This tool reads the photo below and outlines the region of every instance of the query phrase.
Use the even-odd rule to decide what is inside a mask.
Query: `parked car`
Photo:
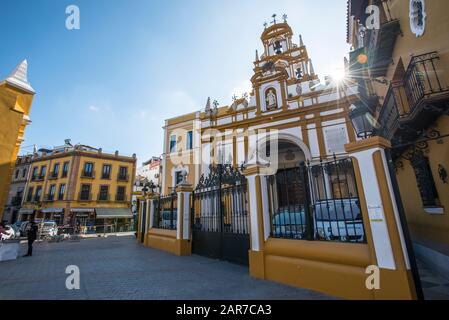
[[[168,210],[167,211],[163,210],[161,215],[162,221],[162,228],[169,228],[173,225],[174,226],[176,226],[177,222],[177,213],[176,211],[172,212]]]
[[[358,199],[337,199],[333,200],[325,200],[316,202],[312,207],[315,238],[321,240],[351,242],[359,242],[364,240],[365,236],[361,212]],[[305,239],[307,228],[305,211],[303,206],[292,206],[279,209],[277,214],[275,214],[272,220],[273,230],[273,236],[278,238]]]
[[[347,199],[340,199],[319,201],[314,204],[314,212],[316,233],[316,237],[319,239],[335,241],[352,242],[363,241],[365,236],[362,217],[360,208],[359,199],[349,198]]]
[[[272,221],[273,229],[273,237],[278,238],[282,238],[301,239],[305,238],[306,234],[306,221],[305,212],[303,207],[296,206],[294,207],[288,207],[279,209],[277,214],[273,217]]]

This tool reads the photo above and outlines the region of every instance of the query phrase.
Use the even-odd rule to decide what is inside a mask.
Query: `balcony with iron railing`
[[[391,83],[378,117],[378,122],[380,126],[379,134],[395,142],[414,141],[421,130],[425,129],[431,125],[440,115],[448,111],[449,107],[449,87],[443,83],[443,69],[438,67],[439,56],[437,52],[433,52],[412,57],[411,61],[402,80]]]

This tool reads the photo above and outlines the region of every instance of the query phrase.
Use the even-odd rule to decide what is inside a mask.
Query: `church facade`
[[[342,84],[327,78],[325,83],[320,83],[301,36],[297,37],[295,43],[292,28],[285,21],[273,23],[263,31],[261,38],[263,51],[256,51],[252,81],[252,91],[240,97],[233,97],[233,102],[225,106],[219,106],[218,102],[208,99],[205,109],[171,119],[165,120],[161,184],[163,194],[169,194],[180,181],[182,171],[187,172],[187,179],[194,186],[198,184],[201,175],[207,174],[210,166],[217,163],[228,164],[239,167],[254,156],[257,148],[266,149],[268,140],[278,140],[279,153],[275,162],[283,166],[288,152],[291,160],[298,162],[302,160],[313,162],[330,158],[334,155],[341,156],[345,154],[344,145],[357,139],[349,120],[348,113],[352,104],[357,98],[357,86]]]
[[[247,265],[251,276],[323,292],[335,296],[353,299],[415,299],[419,293],[412,263],[414,259],[407,240],[391,181],[386,149],[391,145],[384,137],[358,132],[354,122],[363,93],[357,79],[340,81],[330,78],[320,82],[301,36],[295,37],[284,15],[284,21],[267,24],[261,35],[262,50],[256,52],[252,78],[252,90],[240,97],[234,96],[230,105],[221,106],[218,102],[208,98],[204,109],[164,121],[164,149],[160,178],[161,194],[149,193],[140,203],[137,240],[145,245],[181,256],[195,254]],[[382,278],[381,288],[366,278],[370,276]]]

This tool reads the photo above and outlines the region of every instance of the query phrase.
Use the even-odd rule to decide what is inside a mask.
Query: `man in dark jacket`
[[[33,248],[33,244],[36,239],[37,239],[38,227],[33,218],[31,218],[30,221],[29,225],[27,227],[28,250],[26,255],[23,256],[26,257],[30,257],[32,256]]]

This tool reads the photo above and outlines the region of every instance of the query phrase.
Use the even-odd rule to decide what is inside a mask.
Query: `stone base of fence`
[[[146,235],[145,245],[151,248],[164,251],[178,256],[184,256],[191,255],[191,240],[181,240],[177,239],[176,230],[170,230],[156,229],[152,228]]]

